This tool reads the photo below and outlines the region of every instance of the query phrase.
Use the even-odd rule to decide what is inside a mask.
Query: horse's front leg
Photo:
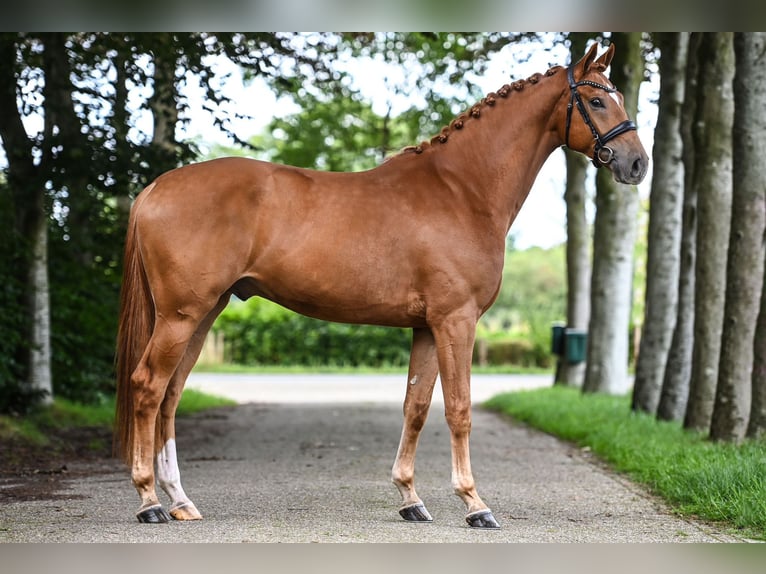
[[[392,471],[392,480],[402,496],[402,505],[398,513],[406,520],[417,522],[431,522],[432,517],[415,491],[414,480],[414,471],[415,457],[419,436],[427,418],[438,369],[433,335],[429,329],[414,329],[406,395],[403,408],[404,420],[401,439]]]
[[[452,484],[454,491],[463,501],[467,509],[466,521],[471,527],[484,528],[500,528],[491,511],[478,495],[471,469],[469,446],[471,426],[471,402],[470,383],[472,354],[475,336],[476,317],[467,312],[464,316],[447,316],[434,330],[441,381],[444,397],[446,419],[450,430],[452,457]]]

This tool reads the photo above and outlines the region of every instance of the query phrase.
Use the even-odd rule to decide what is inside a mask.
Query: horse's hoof
[[[159,505],[148,508],[136,514],[138,521],[142,523],[147,523],[156,524],[169,522],[171,518],[162,506]]]
[[[192,502],[187,502],[170,508],[169,512],[173,519],[180,521],[201,520],[202,516],[196,507]]]
[[[470,527],[474,528],[491,529],[499,529],[500,526],[489,509],[486,509],[471,513],[466,516],[466,521]]]
[[[434,520],[422,502],[403,507],[399,510],[399,514],[404,520],[412,522],[431,522]]]

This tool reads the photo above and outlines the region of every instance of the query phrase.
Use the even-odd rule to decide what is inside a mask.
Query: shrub
[[[333,323],[317,320],[294,313],[264,299],[254,298],[244,302],[236,302],[224,311],[213,328],[224,333],[224,357],[226,362],[251,365],[359,366],[404,366],[408,364],[411,338],[410,331],[405,329]]]

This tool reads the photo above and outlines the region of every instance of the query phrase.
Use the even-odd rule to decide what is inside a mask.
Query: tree
[[[126,198],[137,193],[149,178],[192,157],[190,148],[163,136],[174,149],[165,163],[158,161],[148,137],[135,127],[135,113],[126,114],[127,82],[143,87],[167,88],[146,99],[149,110],[161,110],[150,103],[162,100],[169,124],[180,121],[173,110],[183,110],[183,99],[174,99],[183,74],[176,75],[177,69],[194,70],[203,80],[213,76],[204,56],[228,53],[260,71],[292,79],[305,77],[307,67],[332,53],[330,47],[314,59],[298,56],[286,37],[275,35],[192,35],[37,34],[0,34],[0,130],[6,161],[1,189],[3,207],[8,209],[10,231],[3,234],[3,283],[10,286],[4,322],[20,334],[4,338],[2,362],[11,366],[0,371],[0,407],[18,411],[40,396],[51,397],[53,390],[70,398],[92,400],[110,392],[120,262]],[[290,56],[301,63],[291,78],[288,65],[277,69],[275,59]],[[146,57],[158,56],[152,78],[148,75]],[[212,104],[226,99],[210,87]],[[128,137],[130,124],[140,135]],[[313,72],[324,68],[317,62]]]
[[[709,432],[717,385],[723,323],[728,244],[731,220],[732,168],[731,136],[733,117],[732,81],[734,72],[734,56],[731,33],[704,33],[698,55],[700,62],[698,86],[697,119],[695,123],[695,184],[697,188],[698,208],[694,339],[689,401],[684,426],[702,432]]]
[[[391,149],[400,149],[418,138],[417,126],[400,119],[377,115],[369,103],[351,95],[347,98],[333,98],[328,101],[309,95],[297,99],[301,107],[301,111],[288,116],[274,119],[269,125],[264,141],[268,143],[268,150],[265,154],[270,160],[296,166],[333,171],[358,171],[371,168],[380,163]]]
[[[657,33],[653,38],[660,51],[659,69],[661,85],[653,154],[653,172],[650,199],[644,328],[637,360],[632,406],[633,410],[655,414],[660,398],[665,368],[676,322],[684,181],[684,172],[682,160],[681,115],[684,98],[684,72],[687,55],[688,33]]]
[[[665,367],[660,400],[657,411],[657,417],[662,420],[675,421],[684,419],[688,400],[691,373],[693,338],[697,219],[697,201],[696,188],[693,183],[695,157],[692,130],[696,114],[697,82],[699,61],[697,56],[701,33],[692,33],[689,39],[685,76],[684,103],[681,114],[682,159],[684,167],[684,193],[682,211],[682,230],[680,250],[677,311],[674,332]]]
[[[586,183],[588,162],[584,156],[569,149],[565,150],[567,174],[564,197],[566,203],[567,233],[566,255],[567,267],[567,327],[582,330],[587,330],[590,313],[590,231],[586,215]],[[556,373],[556,383],[582,388],[585,374],[585,362],[571,363],[560,357]],[[587,33],[571,33],[569,36],[572,61],[577,61],[585,51],[588,37]]]
[[[14,217],[14,229],[18,251],[12,255],[21,286],[15,308],[31,319],[24,324],[23,334],[13,352],[21,381],[19,393],[40,400],[49,401],[52,395],[50,371],[50,324],[47,263],[48,213],[45,198],[45,178],[43,174],[51,155],[36,145],[27,135],[17,103],[19,95],[17,88],[19,78],[26,73],[27,77],[40,74],[35,70],[21,70],[18,64],[19,52],[15,34],[3,33],[0,38],[0,131],[9,166],[7,170],[7,190]]]
[[[737,33],[733,36],[736,65],[733,87],[734,107],[732,146],[733,183],[732,190],[731,226],[726,277],[726,291],[718,382],[711,426],[711,439],[740,443],[747,431],[751,405],[754,339],[763,283],[766,230],[766,167],[763,162],[766,152],[766,74],[763,68],[763,55],[766,51],[766,33]]]
[[[597,174],[596,213],[594,225],[593,269],[591,283],[591,311],[584,392],[624,393],[628,387],[628,328],[631,309],[632,265],[638,207],[638,193],[635,187],[614,182],[609,171],[601,169]],[[636,117],[638,106],[638,90],[643,77],[644,64],[641,49],[641,33],[615,33],[611,38],[617,49],[612,62],[610,80],[621,89],[625,100],[625,109],[630,117]]]
[[[761,298],[760,309],[756,326],[752,380],[752,401],[747,436],[756,439],[763,438],[766,434],[766,344],[763,344],[766,340],[766,288],[763,288]],[[766,277],[764,277],[764,285],[766,285]]]

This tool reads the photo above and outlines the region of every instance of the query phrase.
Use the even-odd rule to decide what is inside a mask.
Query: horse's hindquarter
[[[176,224],[177,234],[165,234],[164,251],[171,252],[167,242],[175,243],[183,258],[200,258],[190,266],[198,272],[187,280],[209,282],[199,289],[225,290],[231,288],[241,297],[261,295],[304,314],[328,320],[407,326],[423,325],[429,305],[450,306],[472,297],[483,299],[492,296],[499,280],[497,264],[471,251],[484,248],[477,243],[475,230],[451,217],[457,207],[443,203],[422,172],[409,174],[386,168],[351,174],[320,172],[250,160],[227,159],[199,164],[174,171],[176,181],[159,182],[175,191],[162,190],[161,208],[188,225]]]

